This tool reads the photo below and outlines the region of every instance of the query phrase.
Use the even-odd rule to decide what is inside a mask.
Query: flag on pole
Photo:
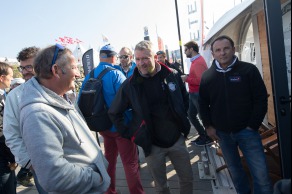
[[[103,43],[106,44],[110,43],[109,42],[109,41],[108,37],[103,34],[102,35]]]
[[[65,37],[60,37],[57,39],[54,40],[57,42],[58,42],[64,46],[68,45],[68,44],[72,45],[76,43],[77,43],[77,44],[82,42],[82,41],[76,38],[77,39],[74,39],[70,37],[64,36]]]
[[[158,48],[160,51],[164,51],[164,44],[162,39],[159,35],[157,38],[158,38]]]

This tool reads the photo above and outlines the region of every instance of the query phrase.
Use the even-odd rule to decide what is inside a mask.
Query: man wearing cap
[[[11,81],[10,90],[11,90],[24,83],[26,81],[24,79],[20,78],[15,78]]]
[[[109,188],[106,194],[119,194],[116,190],[116,166],[118,154],[120,154],[121,159],[124,167],[125,172],[130,193],[133,194],[145,194],[141,183],[139,170],[137,150],[137,146],[129,140],[121,137],[116,128],[113,126],[109,129],[104,129],[107,130],[99,133],[104,137],[105,156],[109,163],[108,172],[111,178],[111,183]],[[122,84],[126,79],[126,78],[122,72],[117,70],[112,70],[105,74],[102,79],[103,83],[103,91],[105,102],[108,108],[109,108],[117,92]],[[101,48],[99,58],[100,56],[100,62],[98,66],[91,71],[94,71],[94,77],[98,77],[98,76],[104,69],[109,68],[113,68],[117,61],[117,53],[110,44]],[[81,88],[81,92],[84,85],[87,81],[91,75],[87,75],[85,79]],[[125,117],[128,117],[128,121],[130,119],[130,115],[125,113]]]
[[[23,92],[24,84],[23,84],[13,90],[7,95],[4,116],[4,132],[6,139],[6,144],[11,150],[15,157],[16,162],[22,167],[17,175],[17,179],[19,183],[25,186],[33,186],[30,180],[31,178],[31,171],[30,173],[31,166],[30,159],[23,141],[21,132],[20,131],[20,110],[19,105],[21,101],[21,96]],[[25,82],[32,78],[35,74],[33,65],[34,59],[40,49],[33,46],[22,49],[18,54],[17,59],[21,65],[17,68],[21,73]],[[37,189],[40,194],[46,194],[46,193],[39,184],[36,176],[32,170],[34,176],[34,180]]]
[[[128,77],[132,76],[133,73],[136,66],[135,62],[133,60],[133,54],[131,50],[132,49],[126,48],[128,47],[123,47],[120,51],[119,53],[120,65],[115,67],[118,67],[116,68],[122,71],[124,75],[128,78]]]
[[[169,62],[166,58],[166,53],[163,51],[159,51],[156,53],[157,57],[157,62],[158,62],[178,71],[178,72],[180,76],[183,75],[182,71],[174,65]]]

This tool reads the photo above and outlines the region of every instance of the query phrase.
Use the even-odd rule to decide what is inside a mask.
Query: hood
[[[25,83],[22,96],[22,100],[20,103],[20,109],[30,104],[37,103],[42,103],[47,104],[51,106],[67,110],[72,110],[74,109],[73,105],[72,105],[66,101],[63,97],[61,97],[54,92],[43,86],[39,84],[39,83],[35,77],[34,77]]]

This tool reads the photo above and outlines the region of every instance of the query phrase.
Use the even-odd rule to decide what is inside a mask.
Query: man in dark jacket
[[[152,49],[152,43],[148,41],[142,41],[135,47],[135,55],[137,67],[134,72],[133,76],[125,81],[122,85],[115,98],[109,111],[110,116],[115,125],[122,136],[130,139],[143,148],[145,153],[147,163],[154,179],[157,193],[166,194],[170,193],[167,182],[166,169],[166,157],[168,156],[175,168],[180,179],[181,193],[193,194],[193,186],[192,182],[193,178],[189,154],[185,144],[185,139],[188,135],[190,130],[190,124],[187,117],[188,99],[188,95],[180,77],[175,70],[170,70],[167,66],[156,63],[156,56]],[[129,108],[133,110],[133,118],[131,122],[128,126],[124,125],[123,112]]]
[[[251,190],[247,176],[242,166],[238,150],[238,146],[243,154],[250,170],[253,180],[253,193],[260,194],[272,194],[272,187],[268,173],[266,160],[260,136],[258,130],[265,116],[267,109],[267,91],[258,69],[252,64],[239,61],[235,54],[235,48],[233,40],[229,37],[225,36],[220,36],[211,44],[211,48],[214,60],[212,67],[204,73],[201,82],[199,94],[200,96],[200,111],[203,123],[207,132],[208,136],[219,143],[229,170],[232,176],[234,184],[238,193],[242,193],[246,194],[251,193]]]
[[[175,69],[178,73],[180,76],[184,74],[183,73],[179,67],[180,66],[182,66],[178,63],[172,64],[166,59],[166,53],[163,51],[159,51],[155,54],[157,54],[157,60],[158,62],[163,64],[169,67],[170,68]]]
[[[5,138],[3,134],[3,117],[5,101],[6,94],[4,89],[9,88],[10,86],[11,81],[13,78],[13,71],[11,67],[6,63],[0,62],[0,194],[16,194],[16,181],[15,170],[16,166],[14,157],[10,150],[6,145],[5,142]]]

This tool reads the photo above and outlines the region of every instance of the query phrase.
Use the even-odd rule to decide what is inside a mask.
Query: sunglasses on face
[[[23,72],[23,70],[25,70],[29,72],[31,72],[33,70],[33,66],[32,65],[28,65],[26,66],[19,66],[17,69],[20,71],[18,72]]]
[[[122,55],[118,57],[121,59],[128,59],[130,57],[127,55]]]
[[[59,51],[61,50],[61,51],[65,50],[65,47],[59,44],[57,44],[56,43],[55,48],[54,54],[52,62],[51,67],[55,64],[58,56]]]

